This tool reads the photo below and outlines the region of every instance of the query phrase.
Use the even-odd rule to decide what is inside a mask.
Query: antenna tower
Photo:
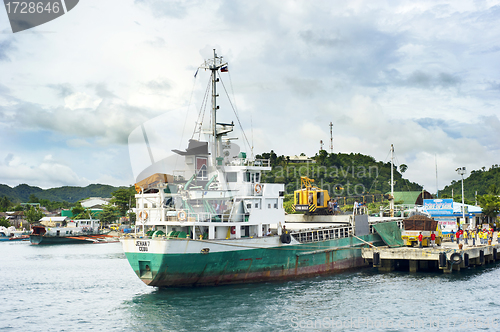
[[[329,125],[330,127],[330,153],[333,153],[333,134],[332,132],[333,124],[331,121]]]

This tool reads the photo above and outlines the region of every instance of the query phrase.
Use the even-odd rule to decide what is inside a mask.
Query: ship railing
[[[167,216],[167,221],[192,222],[212,222],[216,223],[235,222],[248,222],[249,214],[238,214],[220,213],[198,212],[190,212],[185,215],[177,213],[175,216]]]
[[[270,167],[270,160],[268,159],[258,159],[252,160],[245,158],[235,158],[229,162],[226,163],[226,165],[237,166],[246,166],[265,167]]]
[[[302,243],[307,243],[324,241],[328,240],[344,238],[348,237],[353,234],[354,228],[351,226],[338,226],[340,227],[325,228],[317,229],[303,230],[295,232],[291,232],[291,235],[298,241]]]
[[[386,221],[382,221],[373,223],[369,223],[369,233],[371,234],[375,234],[377,233],[374,227],[373,226],[374,224],[386,222],[392,221],[394,220],[390,220]],[[398,219],[400,220],[396,220],[397,224],[400,230],[404,228],[404,224],[403,219]]]

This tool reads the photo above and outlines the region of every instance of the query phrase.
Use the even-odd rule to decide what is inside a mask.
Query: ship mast
[[[210,69],[211,70],[212,92],[212,132],[213,142],[212,151],[213,165],[216,165],[216,161],[214,158],[218,157],[217,126],[216,127],[217,111],[218,108],[217,103],[217,94],[216,90],[217,86],[216,84],[218,80],[216,76],[218,69],[216,62],[218,58],[214,48],[213,53],[214,53],[213,64]]]
[[[227,66],[227,62],[224,62],[222,57],[217,56],[215,48],[213,51],[213,58],[206,60],[200,68],[211,71],[212,99],[211,129],[210,132],[212,139],[212,147],[211,151],[212,157],[212,165],[215,166],[217,165],[217,159],[221,154],[222,145],[221,138],[223,134],[227,133],[227,131],[221,130],[221,132],[217,132],[217,110],[220,108],[217,104],[217,98],[218,96],[216,83],[220,81],[217,77],[217,73],[220,68]]]

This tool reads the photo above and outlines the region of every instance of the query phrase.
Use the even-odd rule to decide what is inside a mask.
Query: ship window
[[[154,203],[152,203],[152,208],[156,208],[156,204]]]
[[[226,181],[229,182],[237,182],[237,172],[230,172],[226,173]]]
[[[270,210],[272,208],[277,209],[278,207],[278,199],[276,198],[269,198],[271,199],[266,199],[265,202]]]
[[[247,204],[247,208],[250,209],[251,207],[251,203],[249,204]]]
[[[258,208],[259,206],[258,202],[256,203],[255,204],[255,208]]]
[[[245,172],[244,181],[246,182],[250,182],[250,172]]]
[[[148,203],[144,203],[144,208],[148,208]]]
[[[256,173],[255,176],[255,180],[256,182],[260,182],[260,173]]]
[[[255,181],[255,174],[253,173],[251,173],[251,182],[254,183]]]
[[[203,165],[200,169],[197,175],[197,178],[201,180],[206,180],[208,179],[207,170],[207,166],[205,165]]]
[[[207,158],[200,157],[196,157],[196,170],[198,171],[197,176],[198,179],[202,180],[206,180],[208,179],[207,162]]]

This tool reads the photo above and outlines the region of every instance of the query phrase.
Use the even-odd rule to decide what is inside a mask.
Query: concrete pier
[[[442,246],[418,248],[412,247],[388,248],[390,247],[362,248],[362,257],[369,263],[378,268],[380,272],[389,272],[398,269],[408,269],[412,274],[421,270],[441,270],[445,273],[452,273],[452,271],[460,271],[461,268],[474,267],[494,262],[500,259],[500,255],[496,253],[500,252],[500,244],[482,245],[471,246],[465,245],[460,250],[456,243],[445,242]]]

